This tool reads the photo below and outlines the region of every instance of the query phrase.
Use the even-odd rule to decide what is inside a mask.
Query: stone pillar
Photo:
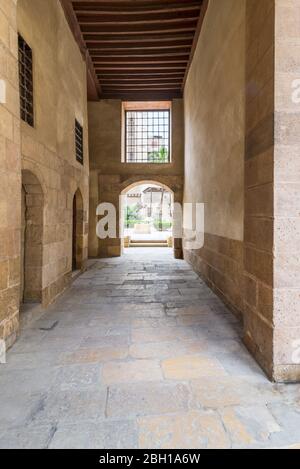
[[[16,19],[16,0],[6,0],[0,2],[0,78],[4,83],[6,90],[4,102],[0,102],[0,339],[5,339],[7,347],[11,346],[15,340],[18,331],[19,323],[20,270],[20,243],[21,221],[21,176],[19,104],[18,61],[18,49]]]
[[[173,242],[174,242],[173,250],[175,259],[183,259],[183,242],[182,238],[174,238]],[[174,201],[175,205],[177,203],[181,205],[181,207],[183,203],[183,199],[182,188],[176,188],[173,193],[174,193]],[[183,212],[183,207],[182,209],[182,214]]]
[[[98,240],[99,252],[98,256],[102,258],[117,257],[121,256],[122,252],[122,241],[120,237],[120,228],[119,224],[120,216],[120,207],[121,183],[121,179],[120,175],[100,175],[100,173],[98,177],[99,193],[99,199],[100,203],[110,203],[115,207],[116,211],[116,238],[109,237],[103,240]]]
[[[89,257],[93,258],[97,258],[98,256],[99,245],[99,241],[96,235],[96,228],[98,220],[96,213],[99,202],[98,172],[97,170],[90,170],[89,187],[89,228],[88,247],[88,251]]]
[[[300,5],[299,0],[275,0],[275,127],[274,150],[274,293],[273,299],[274,303],[273,321],[274,331],[273,343],[274,363],[273,377],[276,381],[300,381],[300,28]]]
[[[246,61],[246,136],[245,159],[245,222],[244,245],[244,309],[245,343],[271,379],[278,381],[300,381],[300,260],[299,256],[300,236],[300,103],[295,102],[300,95],[297,91],[297,81],[299,77],[300,36],[299,31],[300,6],[298,0],[263,0],[247,0]],[[294,92],[294,103],[292,98]]]
[[[273,301],[272,297],[273,289],[273,166],[274,144],[274,0],[247,0],[246,9],[246,95],[245,184],[244,252],[244,339],[247,346],[271,378],[273,374]]]

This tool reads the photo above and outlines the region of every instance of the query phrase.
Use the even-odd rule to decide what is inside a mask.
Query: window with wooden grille
[[[128,163],[170,163],[170,109],[144,110],[125,110],[125,161]]]
[[[75,143],[76,159],[79,163],[83,164],[83,128],[77,120],[75,120]]]
[[[18,37],[19,73],[20,101],[20,107],[21,119],[33,127],[34,125],[34,111],[33,88],[33,71],[32,54],[32,50],[20,34]]]

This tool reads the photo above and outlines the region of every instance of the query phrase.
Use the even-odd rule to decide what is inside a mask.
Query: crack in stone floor
[[[18,341],[8,353],[6,365],[0,365],[1,404],[0,409],[0,448],[97,448],[102,449],[145,448],[196,448],[246,448],[289,447],[300,443],[300,385],[277,385],[270,383],[242,344],[242,331],[240,323],[198,277],[184,261],[173,260],[171,249],[129,249],[122,258],[89,261],[89,268],[40,318],[25,325]]]

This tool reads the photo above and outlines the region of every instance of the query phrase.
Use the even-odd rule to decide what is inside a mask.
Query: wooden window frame
[[[125,128],[124,131],[124,136],[125,140],[124,145],[124,162],[130,164],[171,164],[171,109],[166,107],[167,108],[150,108],[124,109],[125,116],[124,123]],[[128,157],[128,138],[127,132],[128,114],[133,112],[140,113],[159,112],[157,113],[163,112],[168,114],[168,160],[161,162],[157,161],[145,160],[137,158],[130,160]]]

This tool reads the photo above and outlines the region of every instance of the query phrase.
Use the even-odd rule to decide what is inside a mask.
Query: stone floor
[[[178,448],[246,448],[289,447],[300,442],[300,385],[271,385],[241,343],[241,325],[202,282],[184,261],[173,260],[170,249],[130,249],[122,259],[90,261],[89,268],[57,302],[33,322],[25,323],[19,340],[8,354],[7,364],[0,367],[0,448]]]

